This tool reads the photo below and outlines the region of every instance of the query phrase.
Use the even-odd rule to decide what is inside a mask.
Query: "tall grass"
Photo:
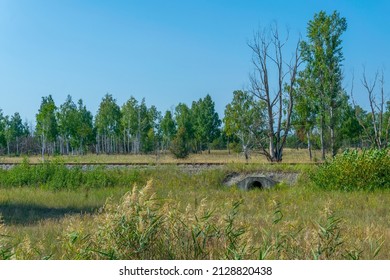
[[[364,257],[377,258],[382,246],[381,238],[367,239],[371,245],[376,243],[374,252],[365,252],[361,242],[358,246],[349,237],[341,217],[330,211],[326,213],[317,220],[313,220],[310,226],[300,222],[284,221],[284,211],[281,203],[275,203],[270,217],[257,231],[253,229],[254,224],[245,223],[240,216],[240,207],[243,201],[233,202],[228,209],[215,208],[210,210],[206,198],[202,199],[194,209],[190,204],[186,206],[185,210],[181,210],[177,202],[158,200],[153,185],[150,180],[147,185],[141,189],[135,188],[124,196],[119,205],[108,201],[102,214],[95,216],[93,223],[98,226],[98,230],[91,233],[77,227],[68,230],[63,239],[66,246],[64,258],[79,259],[179,259],[337,259],[358,259]]]
[[[10,237],[8,234],[8,232],[3,223],[2,217],[0,214],[0,260],[6,260],[11,258],[12,256],[12,250],[13,248],[10,242]]]
[[[126,179],[134,171],[104,170],[120,182],[114,187],[56,189],[52,188],[8,187],[0,188],[0,209],[7,209],[5,222],[0,229],[0,247],[3,253],[0,258],[7,259],[198,259],[390,259],[390,215],[388,208],[390,201],[389,189],[378,189],[368,192],[349,192],[319,188],[312,184],[304,172],[296,186],[292,187],[282,184],[272,189],[244,192],[234,187],[229,188],[221,185],[226,175],[237,170],[239,166],[230,166],[225,169],[211,170],[195,173],[182,172],[176,167],[162,167],[146,171],[138,171],[137,185]],[[9,218],[21,210],[14,205],[32,205],[36,208],[26,208],[27,214],[38,209],[74,209],[56,216],[46,216],[39,211],[37,219],[27,218],[23,223]],[[242,168],[252,173],[256,166]]]

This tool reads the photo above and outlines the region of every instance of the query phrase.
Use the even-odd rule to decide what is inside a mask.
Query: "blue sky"
[[[34,122],[42,97],[51,94],[58,106],[65,101],[66,96],[70,94],[76,102],[81,97],[88,109],[95,115],[102,97],[107,93],[112,93],[120,106],[132,95],[139,100],[145,97],[147,105],[156,105],[161,112],[172,109],[181,101],[188,104],[208,94],[214,99],[218,113],[222,114],[227,103],[231,101],[233,90],[244,89],[248,84],[248,74],[252,71],[251,54],[247,44],[255,30],[274,21],[283,29],[287,26],[290,31],[290,42],[295,42],[300,34],[304,40],[307,23],[320,9],[330,13],[337,9],[347,20],[348,29],[343,38],[345,86],[349,88],[351,72],[355,72],[355,95],[359,103],[365,106],[366,100],[359,81],[362,70],[362,65],[366,65],[368,75],[373,77],[376,69],[383,67],[388,77],[390,64],[389,1],[298,0],[290,1],[275,0],[271,1],[207,1],[203,0],[191,1],[132,1],[20,0],[0,0],[0,107],[8,116],[18,111],[23,118]]]

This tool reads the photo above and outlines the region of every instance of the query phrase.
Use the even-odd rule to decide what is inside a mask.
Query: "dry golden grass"
[[[68,156],[46,157],[47,160],[59,159],[67,163],[119,163],[123,164],[127,163],[134,164],[140,163],[145,164],[168,163],[178,164],[183,163],[216,163],[220,164],[237,163],[246,163],[244,156],[240,153],[236,153],[231,151],[230,155],[227,150],[212,150],[209,155],[206,151],[200,154],[190,154],[188,158],[184,159],[176,159],[169,153],[163,153],[156,155],[108,155],[104,154],[98,155],[94,154],[90,154],[82,156]],[[312,163],[309,158],[307,150],[303,149],[285,149],[284,152],[283,163]],[[254,151],[252,153],[248,163],[269,163],[265,157]],[[0,163],[22,163],[23,157],[4,157],[0,157]],[[40,156],[32,156],[28,158],[31,163],[39,163],[43,161]],[[320,151],[313,151],[313,158],[317,162],[320,157]]]

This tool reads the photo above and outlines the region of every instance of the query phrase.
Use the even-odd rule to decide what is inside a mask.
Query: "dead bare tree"
[[[353,103],[355,110],[355,115],[365,134],[373,146],[379,149],[385,148],[389,142],[390,115],[386,120],[385,109],[384,75],[383,70],[382,71],[380,77],[378,71],[375,74],[373,81],[368,81],[366,73],[365,67],[363,67],[363,72],[361,82],[366,91],[368,95],[368,99],[370,108],[370,113],[369,115],[370,123],[365,123],[360,114],[361,109],[356,104],[353,97],[353,82],[351,89],[351,95]],[[380,85],[379,95],[374,91],[378,81]]]
[[[265,104],[267,123],[267,133],[268,137],[267,141],[259,141],[259,146],[261,154],[265,155],[270,162],[278,162],[282,161],[283,151],[291,125],[291,118],[294,102],[294,93],[298,68],[301,62],[299,49],[300,39],[297,43],[291,60],[287,63],[284,59],[283,54],[283,50],[288,40],[288,34],[283,41],[280,37],[276,23],[260,32],[255,33],[252,42],[247,44],[253,52],[252,62],[254,66],[254,71],[250,78],[251,93]],[[274,79],[270,75],[275,71],[276,81],[276,86],[271,88],[271,83]]]

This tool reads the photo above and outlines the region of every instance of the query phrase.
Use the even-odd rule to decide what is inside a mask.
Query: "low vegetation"
[[[316,184],[321,187],[327,189],[338,189],[351,191],[360,190],[386,189],[390,188],[390,155],[388,150],[382,150],[373,149],[360,152],[356,150],[348,150],[326,162],[313,172],[312,173],[311,177]]]
[[[284,171],[301,171],[300,180],[293,186],[281,184],[270,190],[257,190],[243,192],[234,187],[228,188],[221,183],[230,172],[248,172],[266,167],[258,164],[248,165],[235,164],[216,169],[191,171],[175,166],[157,166],[153,168],[137,170],[125,169],[87,170],[67,169],[62,165],[45,163],[41,166],[30,166],[36,173],[41,168],[55,173],[70,172],[81,173],[78,178],[83,182],[70,187],[60,180],[67,180],[65,176],[44,182],[30,181],[22,186],[6,185],[5,178],[14,176],[28,165],[19,170],[2,171],[2,186],[0,190],[0,212],[3,217],[0,229],[0,259],[7,259],[390,259],[390,215],[388,208],[390,201],[389,189],[373,188],[347,192],[340,189],[318,187],[310,178],[310,173],[322,167],[310,166],[285,167],[277,165],[269,167]],[[90,179],[104,173],[110,184],[98,185],[99,180]],[[54,187],[56,182],[64,187]],[[94,181],[97,185],[92,187]]]
[[[0,170],[0,187],[14,187],[33,186],[52,190],[63,189],[97,188],[129,185],[140,182],[140,171],[137,169],[132,169],[126,172],[121,172],[117,169],[109,169],[104,166],[91,167],[90,170],[83,170],[81,166],[75,166],[69,169],[62,161],[47,162],[36,165],[30,165],[27,159],[25,161],[9,170]]]

